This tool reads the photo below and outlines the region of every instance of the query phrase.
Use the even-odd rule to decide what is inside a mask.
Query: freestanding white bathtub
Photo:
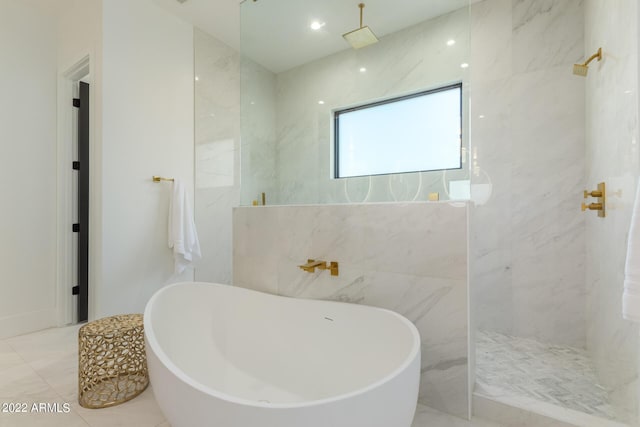
[[[410,427],[416,407],[420,369],[420,339],[418,331],[410,321],[392,311],[352,304],[281,297],[231,286],[207,283],[181,283],[163,288],[152,297],[145,309],[144,320],[148,366],[154,394],[169,423],[176,427]]]

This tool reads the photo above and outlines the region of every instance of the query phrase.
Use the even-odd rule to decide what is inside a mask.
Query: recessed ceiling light
[[[446,46],[451,46],[455,45],[456,41],[452,39],[451,39],[449,40],[448,40],[446,44],[448,45]]]
[[[311,29],[315,31],[319,30],[327,24],[325,22],[313,21],[310,26]]]
[[[322,100],[321,100],[317,102],[319,103],[317,104],[323,105],[326,103]]]
[[[364,67],[362,67],[358,70],[362,73],[364,73],[368,70]]]
[[[479,117],[478,115],[479,119],[484,119],[485,117],[485,115],[479,115]]]
[[[464,69],[469,67],[469,64],[467,63],[463,63],[459,66]]]
[[[199,76],[195,76],[195,81],[199,81]]]

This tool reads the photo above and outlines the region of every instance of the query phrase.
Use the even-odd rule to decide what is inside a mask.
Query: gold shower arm
[[[360,28],[363,28],[363,10],[365,6],[365,4],[364,3],[360,3],[358,6],[360,9]]]
[[[584,66],[588,66],[590,62],[597,58],[599,62],[602,58],[602,48],[599,48],[597,52],[587,59],[587,61],[582,65]]]

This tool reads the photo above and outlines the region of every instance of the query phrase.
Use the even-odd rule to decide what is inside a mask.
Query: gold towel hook
[[[158,183],[162,181],[167,181],[174,182],[174,178],[166,178],[158,176],[152,176],[152,180],[153,182]]]

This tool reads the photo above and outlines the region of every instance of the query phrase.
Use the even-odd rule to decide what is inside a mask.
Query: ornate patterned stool
[[[145,350],[143,322],[143,316],[139,314],[113,316],[91,322],[81,327],[79,331],[79,404],[86,408],[102,408],[119,404],[134,398],[145,390],[149,383]]]

